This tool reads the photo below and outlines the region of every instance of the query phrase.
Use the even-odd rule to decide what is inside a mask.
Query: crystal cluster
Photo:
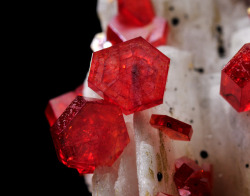
[[[176,171],[174,175],[174,180],[177,187],[181,196],[187,195],[198,196],[207,196],[211,195],[212,185],[212,169],[211,165],[205,165],[204,168],[198,166],[195,162],[191,160],[186,157],[182,157],[176,161],[175,168],[176,166]]]
[[[113,18],[109,23],[107,30],[107,39],[113,44],[120,43],[132,39],[136,37],[141,36],[154,46],[165,45],[167,40],[168,28],[168,24],[165,19],[161,17],[157,17],[154,15],[154,11],[150,0],[143,1],[125,0],[118,0],[118,11],[119,13],[115,16]]]
[[[164,55],[158,50],[142,38],[139,37],[134,39],[130,40],[100,51],[94,52],[92,58],[91,66],[88,79],[88,83],[89,87],[105,99],[120,106],[124,114],[128,115],[138,111],[144,110],[162,103],[168,72],[170,59]]]
[[[59,160],[69,167],[77,169],[81,174],[92,173],[97,166],[111,166],[119,156],[130,141],[122,114],[120,108],[103,100],[91,98],[86,98],[81,96],[77,96],[58,119],[51,128],[51,133],[57,153]]]
[[[221,85],[220,94],[239,112],[245,111],[249,111],[250,109],[250,43],[246,43],[238,52],[227,64],[224,68],[221,73]]]

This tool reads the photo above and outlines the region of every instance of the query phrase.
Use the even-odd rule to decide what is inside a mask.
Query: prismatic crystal
[[[248,111],[250,110],[250,43],[248,43],[243,46],[233,58],[228,62],[224,68],[221,73],[221,82],[220,93],[227,101],[227,102],[231,104],[233,108],[239,112]]]
[[[140,37],[113,46],[93,53],[90,71],[88,79],[88,83],[89,87],[105,99],[118,105],[126,115],[152,107],[160,104],[163,102],[163,98],[168,72],[170,59],[142,38]]]
[[[51,133],[59,160],[68,167],[75,168],[82,174],[88,173],[92,173],[97,166],[111,166],[119,156],[130,141],[121,110],[117,106],[100,99],[86,98],[81,96],[77,96],[58,119],[51,128]]]
[[[172,139],[177,140],[190,141],[193,131],[192,126],[190,125],[175,119],[166,115],[164,115],[152,114],[150,121],[150,124],[154,127],[159,129],[167,135]]]

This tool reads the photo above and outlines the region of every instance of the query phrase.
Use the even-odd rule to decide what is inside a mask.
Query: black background
[[[15,30],[20,32],[17,39],[18,43],[16,47],[20,54],[18,61],[19,63],[14,73],[21,75],[18,70],[22,71],[22,75],[19,83],[15,83],[15,91],[19,98],[20,115],[22,123],[16,131],[26,139],[19,139],[21,142],[19,153],[20,157],[16,157],[15,168],[13,168],[15,175],[14,180],[21,184],[24,194],[29,192],[33,195],[78,195],[91,195],[87,190],[84,180],[75,169],[68,168],[58,161],[50,134],[49,125],[45,116],[44,111],[49,100],[50,99],[72,90],[83,83],[90,63],[92,52],[90,48],[90,44],[95,34],[101,31],[100,23],[96,11],[96,0],[91,0],[87,1],[83,1],[79,4],[74,3],[50,2],[45,2],[27,5],[22,5],[22,9],[20,18],[16,17],[16,23]]]

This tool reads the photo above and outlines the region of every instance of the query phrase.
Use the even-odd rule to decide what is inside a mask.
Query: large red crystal
[[[137,25],[145,25],[151,22],[154,17],[154,11],[150,0],[118,0],[118,10],[120,15],[127,19],[127,22],[130,23]]]
[[[88,173],[92,173],[97,166],[111,166],[118,157],[129,142],[129,138],[126,127],[121,110],[117,106],[100,99],[85,98],[81,96],[77,96],[67,108],[51,128],[51,133],[59,160],[68,167],[75,168],[82,174]]]
[[[222,71],[221,76],[221,81],[220,94],[231,104],[233,108],[239,112],[248,111],[250,110],[250,43],[246,43],[238,52],[227,64]]]
[[[159,129],[166,134],[172,139],[177,140],[190,141],[193,131],[192,126],[181,121],[175,119],[166,115],[164,115],[152,114],[150,121],[150,124],[154,127]]]
[[[83,87],[83,85],[81,85],[78,87],[73,91],[68,92],[64,94],[54,98],[50,100],[49,101],[46,107],[45,111],[45,115],[48,121],[50,126],[52,126],[59,117],[68,106],[75,98],[78,95],[82,95]]]
[[[211,171],[212,166],[209,164],[203,164],[204,168],[199,167],[193,160],[189,159],[186,157],[181,157],[181,158],[177,160],[175,164],[176,172],[174,175],[174,181],[178,190],[180,195],[182,196],[186,196],[190,195],[195,196],[209,196],[211,195],[212,185],[212,180],[211,182],[212,174],[212,169]]]
[[[151,44],[156,47],[160,45],[165,45],[167,41],[168,28],[168,24],[164,18],[159,17],[155,17],[149,24],[142,26],[135,26],[130,24],[123,20],[125,19],[119,15],[113,18],[110,22],[108,26],[107,33],[107,40],[111,42],[114,45],[134,38],[140,36],[147,40]]]
[[[99,94],[103,98],[120,106],[124,114],[128,115],[136,111],[140,111],[157,105],[162,104],[167,77],[170,59],[142,38],[140,37],[122,43],[93,53],[90,71],[88,79],[88,83],[89,87]]]

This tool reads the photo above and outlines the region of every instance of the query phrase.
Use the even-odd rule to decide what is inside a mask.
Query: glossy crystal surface
[[[92,173],[97,166],[111,166],[119,156],[129,142],[129,138],[124,120],[120,108],[103,100],[83,97],[78,95],[67,108],[51,128],[51,133],[58,157],[59,160],[68,167],[75,168],[82,174],[88,173]]]
[[[250,43],[248,43],[243,46],[238,52],[227,64],[224,68],[221,73],[221,83],[220,94],[231,104],[233,108],[239,112],[248,111],[250,110]]]
[[[120,106],[123,113],[127,115],[139,111],[144,110],[162,103],[169,67],[170,59],[142,38],[140,37],[122,43],[93,53],[90,71],[88,79],[88,83],[89,87],[105,99]]]
[[[150,121],[150,124],[154,127],[159,129],[167,135],[172,139],[177,140],[190,141],[192,136],[193,131],[192,126],[183,122],[173,118],[166,115],[164,115],[152,114]]]

